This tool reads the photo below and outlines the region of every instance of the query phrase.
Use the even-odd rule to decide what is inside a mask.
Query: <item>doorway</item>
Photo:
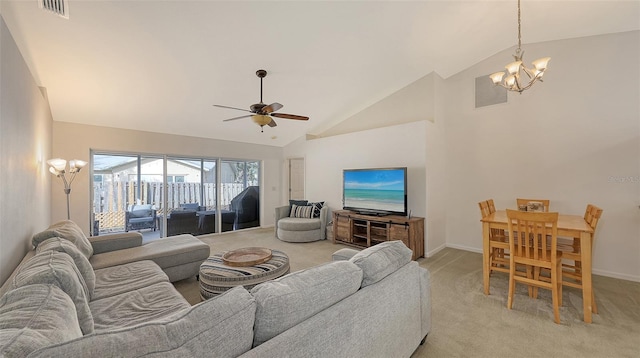
[[[292,158],[288,160],[289,162],[289,200],[301,200],[305,198],[305,190],[304,185],[305,181],[304,158]]]

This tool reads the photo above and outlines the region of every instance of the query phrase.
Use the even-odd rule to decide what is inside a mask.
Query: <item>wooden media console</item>
[[[413,260],[424,256],[424,218],[420,217],[414,217],[408,218],[404,216],[393,215],[383,216],[377,216],[365,215],[346,210],[338,210],[333,212],[334,243],[340,243],[365,248],[386,241],[400,240],[409,248],[413,251]]]

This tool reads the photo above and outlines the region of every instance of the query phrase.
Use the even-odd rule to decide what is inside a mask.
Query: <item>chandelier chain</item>
[[[519,53],[521,50],[521,17],[520,0],[518,0],[518,47],[517,52]]]

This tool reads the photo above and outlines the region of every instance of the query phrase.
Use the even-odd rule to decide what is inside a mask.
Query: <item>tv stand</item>
[[[400,240],[409,248],[413,251],[412,259],[416,259],[424,256],[424,218],[420,217],[408,217],[394,215],[378,216],[378,213],[373,213],[369,215],[346,210],[338,210],[333,212],[334,243],[340,243],[363,248],[369,247],[379,243],[387,241]]]

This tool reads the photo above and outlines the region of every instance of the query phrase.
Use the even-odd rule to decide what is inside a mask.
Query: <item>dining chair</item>
[[[495,271],[509,273],[508,265],[509,261],[507,250],[509,249],[508,237],[505,234],[504,230],[500,229],[491,229],[490,234],[489,248],[490,272]],[[478,204],[483,218],[495,212],[495,206],[492,198],[487,200],[479,202]]]
[[[544,212],[549,212],[550,204],[550,200],[548,199],[529,199],[517,198],[516,201],[518,209],[522,206],[527,206],[528,203],[533,202],[538,202],[542,203],[544,210]]]
[[[563,255],[563,285],[583,290],[582,281],[581,254],[580,242],[580,238],[574,238],[568,239],[560,238],[558,241],[558,250],[562,251]],[[604,210],[592,204],[588,204],[584,215],[584,219],[594,231],[592,235],[592,249],[595,239],[595,231],[599,220]],[[592,312],[597,314],[597,308],[594,291],[592,289]]]
[[[559,308],[562,304],[562,252],[557,250],[557,232],[558,212],[527,212],[507,209],[508,225],[508,232],[519,239],[509,241],[510,262],[509,267],[509,287],[507,305],[508,309],[512,309],[516,283],[526,284],[530,287],[529,294],[532,298],[537,298],[537,288],[543,288],[551,290],[554,315],[554,321],[560,324],[560,315]],[[550,282],[541,276],[541,269],[547,269],[551,272]],[[525,272],[521,273],[516,271],[516,264],[525,267]]]

